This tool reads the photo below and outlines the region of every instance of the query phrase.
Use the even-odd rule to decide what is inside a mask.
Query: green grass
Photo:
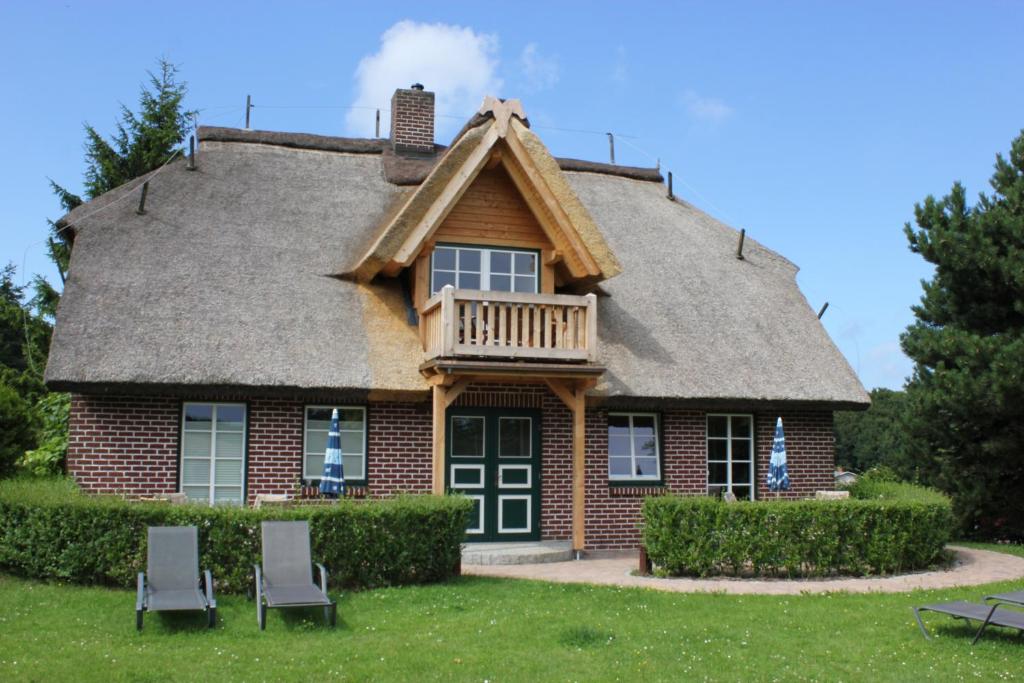
[[[33,582],[0,575],[0,680],[152,681],[163,680],[465,680],[470,681],[625,680],[893,680],[1011,679],[1024,676],[1024,640],[995,630],[972,648],[968,629],[938,615],[928,619],[936,640],[925,642],[913,621],[911,605],[953,599],[976,599],[988,592],[1020,587],[1007,583],[964,589],[871,595],[730,596],[719,594],[689,594],[467,577],[442,585],[377,590],[339,595],[339,625],[334,632],[321,624],[319,611],[288,613],[271,610],[265,633],[257,630],[254,605],[241,597],[220,598],[220,620],[214,632],[204,629],[202,615],[148,616],[143,634],[134,631],[134,595],[127,591]],[[1024,547],[997,547],[1024,555]]]

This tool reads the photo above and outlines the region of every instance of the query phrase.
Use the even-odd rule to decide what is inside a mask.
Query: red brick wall
[[[178,462],[178,435],[181,401],[170,398],[97,397],[74,395],[72,401],[68,467],[85,490],[144,496],[175,491]],[[633,548],[639,543],[639,509],[644,496],[668,491],[699,495],[706,493],[705,410],[661,410],[661,435],[663,487],[612,487],[607,480],[607,409],[590,409],[586,419],[586,545],[592,549]],[[461,406],[536,408],[542,410],[541,529],[543,539],[571,538],[572,423],[569,411],[546,387],[530,385],[479,385],[469,388],[455,403]],[[398,492],[429,492],[431,479],[431,420],[429,403],[377,402],[368,405],[368,455],[369,495],[383,498]],[[257,493],[290,493],[300,478],[304,400],[252,399],[249,403],[248,492],[250,503]],[[833,486],[833,451],[832,414],[827,411],[783,411],[792,488],[787,497],[802,497]],[[758,497],[767,497],[764,486],[777,412],[755,413],[755,443]]]

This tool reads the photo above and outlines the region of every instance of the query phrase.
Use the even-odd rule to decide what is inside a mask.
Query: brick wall
[[[100,397],[73,395],[67,466],[84,489],[95,492],[114,492],[141,497],[176,490],[181,401],[170,398]],[[662,488],[610,486],[607,477],[607,409],[590,409],[586,418],[586,545],[592,549],[631,548],[639,544],[639,509],[644,496],[667,492],[700,495],[706,493],[705,411],[673,409],[661,411]],[[546,387],[530,385],[474,385],[459,397],[456,406],[533,408],[542,410],[541,529],[544,540],[571,538],[572,425],[570,411]],[[429,403],[377,402],[368,405],[368,457],[369,495],[383,498],[398,492],[429,492],[431,483],[431,419]],[[276,399],[249,399],[248,492],[250,503],[257,493],[292,493],[300,476],[304,401]],[[832,414],[827,411],[782,411],[793,489],[783,496],[800,497],[833,487],[833,451]],[[764,487],[777,412],[755,412],[755,444],[758,497],[769,496]],[[329,398],[315,403],[331,404]]]
[[[424,91],[420,85],[420,89],[397,89],[393,95],[391,102],[391,141],[396,151],[434,152],[434,127],[435,123],[434,112],[435,97],[433,92]]]

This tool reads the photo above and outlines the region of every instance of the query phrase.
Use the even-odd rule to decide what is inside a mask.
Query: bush
[[[134,587],[136,573],[145,569],[147,525],[194,525],[199,529],[200,569],[211,569],[219,592],[245,592],[252,587],[252,565],[260,561],[260,521],[307,519],[310,525],[313,559],[328,566],[332,587],[364,588],[440,581],[452,576],[460,558],[460,547],[472,503],[461,496],[403,496],[381,501],[341,501],[337,505],[258,509],[125,501],[117,497],[82,495],[70,480],[15,479],[0,483],[0,569],[23,576],[127,587]]]
[[[0,382],[0,477],[9,476],[14,470],[16,463],[28,449],[34,447],[36,440],[36,420],[30,403],[20,396],[16,389],[5,382]]]
[[[63,472],[68,443],[68,426],[70,407],[70,395],[65,393],[50,393],[45,395],[36,402],[35,411],[40,423],[37,448],[25,452],[18,462],[18,468],[21,472],[34,476],[52,476]]]
[[[872,500],[724,502],[713,498],[667,496],[647,498],[643,506],[643,540],[650,558],[663,574],[705,576],[723,574],[806,576],[887,574],[926,568],[942,561],[944,545],[949,541],[952,517],[949,499],[932,491],[918,488],[917,497],[894,497]],[[885,484],[896,488],[911,485]]]

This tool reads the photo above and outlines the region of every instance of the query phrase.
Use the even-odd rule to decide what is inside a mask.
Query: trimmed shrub
[[[23,576],[127,587],[134,586],[136,573],[145,569],[147,525],[195,525],[199,531],[200,569],[211,569],[219,592],[244,592],[252,588],[252,564],[260,562],[260,523],[264,520],[309,520],[313,558],[328,567],[332,587],[365,588],[441,581],[453,576],[460,558],[460,548],[472,502],[460,496],[403,496],[381,501],[342,501],[335,505],[259,509],[126,501],[117,497],[82,495],[70,480],[40,480],[18,479],[0,483],[0,569]]]
[[[916,497],[899,497],[899,491],[889,490],[892,497],[875,499],[768,501],[727,503],[714,498],[666,496],[646,498],[643,507],[643,540],[649,556],[662,575],[723,575],[808,576],[889,574],[926,568],[942,561],[953,523],[950,500],[931,490],[915,490]],[[885,484],[897,488],[911,485]]]

